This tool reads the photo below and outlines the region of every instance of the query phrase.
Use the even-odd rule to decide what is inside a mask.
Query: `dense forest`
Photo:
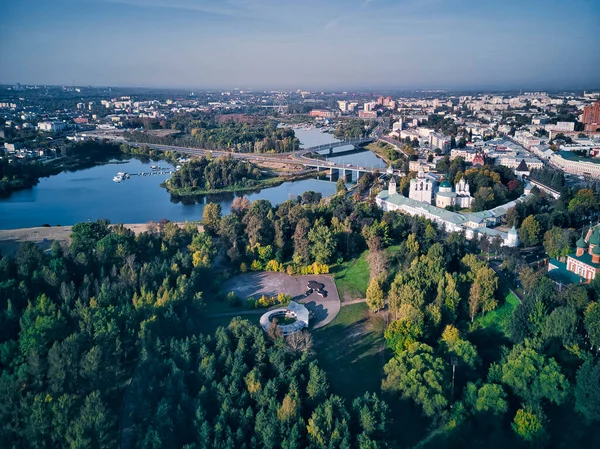
[[[235,120],[226,116],[217,117],[213,114],[178,116],[165,123],[166,128],[180,131],[180,133],[167,136],[158,136],[139,131],[132,131],[126,134],[128,140],[154,144],[189,146],[211,150],[227,150],[245,153],[275,153],[295,151],[299,149],[299,141],[291,128],[279,128],[276,122],[271,120],[253,117],[248,120]]]
[[[221,189],[225,187],[245,187],[256,185],[256,181],[260,180],[263,176],[259,168],[253,164],[247,161],[229,157],[221,157],[214,159],[203,157],[193,159],[183,164],[180,170],[174,173],[166,183],[167,188],[171,191],[183,190],[196,191]]]
[[[417,447],[596,447],[600,441],[594,425],[600,418],[598,347],[600,343],[600,280],[585,286],[571,286],[558,293],[549,278],[524,265],[517,250],[499,247],[498,242],[467,241],[462,233],[447,234],[427,220],[381,210],[372,202],[354,202],[339,194],[326,203],[314,194],[273,207],[268,201],[236,199],[229,215],[222,216],[218,204],[206,205],[202,233],[193,225],[160,224],[137,236],[121,226],[109,227],[106,221],[76,224],[68,248],[55,244],[47,254],[25,242],[14,257],[0,258],[0,439],[6,447],[137,448],[269,447],[358,448],[408,447],[401,436],[420,420],[427,422]],[[240,318],[208,336],[203,305],[216,299],[225,274],[251,265],[287,267],[342,263],[367,250],[371,278],[366,301],[374,311],[388,305],[389,325],[384,333],[389,351],[380,391],[344,400],[335,394],[309,345],[301,348]],[[509,292],[504,280],[516,274],[523,289],[503,328],[487,327],[488,316],[506,309]],[[476,254],[489,244],[505,263],[492,266]],[[398,412],[406,402],[422,411],[422,418]],[[221,251],[229,262],[227,269],[211,267]]]

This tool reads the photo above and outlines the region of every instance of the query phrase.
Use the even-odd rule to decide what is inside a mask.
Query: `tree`
[[[540,243],[540,237],[541,227],[539,223],[533,215],[530,215],[524,219],[518,232],[520,239],[524,246],[534,246]]]
[[[322,264],[328,264],[334,254],[336,243],[334,237],[330,229],[326,226],[322,225],[318,225],[309,230],[308,237],[311,244],[310,247],[310,252],[316,262]]]
[[[192,262],[194,267],[209,267],[216,254],[216,250],[210,236],[204,233],[197,233],[188,247],[192,254]]]
[[[546,436],[544,428],[545,417],[541,409],[539,408],[534,409],[529,407],[526,407],[518,410],[513,421],[512,428],[521,438],[528,442],[538,441]]]
[[[503,415],[508,409],[508,404],[506,399],[507,395],[502,386],[494,383],[485,383],[479,389],[476,384],[469,382],[465,388],[465,401],[472,409],[478,412],[491,413],[495,415]]]
[[[332,396],[324,402],[319,404],[308,421],[307,430],[309,438],[314,445],[319,448],[350,448],[350,438],[349,425],[350,417],[341,398],[337,396]]]
[[[528,404],[532,406],[539,406],[544,399],[560,405],[565,399],[568,393],[569,383],[565,376],[560,371],[560,367],[555,360],[537,352],[533,348],[522,345],[516,345],[508,355],[501,367],[501,380]]]
[[[310,223],[307,218],[301,218],[297,223],[293,237],[294,245],[294,253],[293,260],[298,264],[305,265],[310,262],[310,248],[308,236],[310,228]]]
[[[589,356],[578,370],[576,377],[575,392],[575,409],[583,415],[588,422],[596,421],[600,421],[600,360],[595,361]]]
[[[591,302],[588,306],[585,312],[584,319],[584,323],[591,349],[596,349],[596,351],[600,351],[600,303],[596,302]]]
[[[511,227],[514,226],[518,226],[518,222],[519,216],[516,207],[512,207],[507,210],[506,217],[506,222],[507,226]]]
[[[384,250],[370,250],[367,256],[367,260],[369,264],[370,270],[370,278],[380,278],[387,270],[389,263],[389,258],[388,253]]]
[[[525,294],[528,295],[533,292],[539,281],[542,275],[542,272],[537,272],[532,268],[528,265],[523,265],[518,275],[524,290]]]
[[[211,234],[215,234],[219,231],[221,218],[221,205],[217,203],[210,202],[204,206],[203,214],[203,218],[202,222],[205,230]]]
[[[482,287],[480,283],[473,283],[470,290],[469,297],[469,312],[472,323],[476,315],[480,309],[483,302],[483,295],[482,291],[483,291]]]
[[[381,287],[378,279],[372,278],[369,283],[366,293],[366,301],[371,311],[376,312],[384,307],[384,302],[383,291]]]
[[[303,330],[304,331],[295,332],[289,335],[285,338],[287,345],[291,352],[296,353],[306,353],[310,354],[314,351],[312,350],[313,344],[312,337],[309,331]]]
[[[543,246],[545,250],[550,257],[559,259],[568,255],[571,249],[571,242],[570,231],[554,226],[544,234]]]
[[[114,416],[111,416],[103,402],[98,391],[94,391],[87,397],[78,417],[72,424],[67,433],[66,438],[72,448],[82,449],[86,448],[95,447],[100,449],[116,447],[117,443],[114,432],[115,425]]]
[[[423,343],[416,342],[409,345],[406,350],[398,354],[385,365],[384,370],[386,377],[383,381],[382,386],[383,390],[390,392],[400,392],[403,398],[411,399],[423,408],[423,413],[430,418],[438,417],[439,418],[448,404],[445,388],[447,384],[445,377],[446,368],[442,359],[434,355],[433,348]]]
[[[492,268],[485,266],[478,269],[475,274],[474,285],[480,285],[479,292],[479,300],[484,314],[496,308],[497,303],[495,299],[495,294],[498,284],[498,279]]]
[[[339,178],[336,183],[336,193],[339,194],[344,194],[347,192],[347,188],[345,183],[343,179],[341,178]]]
[[[475,346],[467,340],[461,338],[460,334],[457,328],[451,325],[447,325],[442,335],[442,341],[448,354],[456,357],[466,365],[471,368],[475,368],[479,363],[479,357]]]
[[[585,188],[580,190],[579,190],[569,202],[568,207],[569,211],[576,215],[587,216],[591,212],[598,210],[598,200],[596,194],[592,189]]]
[[[575,310],[571,307],[559,307],[552,311],[546,320],[546,325],[543,334],[545,338],[558,338],[563,345],[572,345],[575,341],[577,330],[577,324],[579,319]]]
[[[355,399],[352,403],[352,408],[357,417],[357,420],[363,433],[371,437],[384,437],[388,429],[389,419],[388,420],[389,406],[374,393],[367,393],[362,396]]]

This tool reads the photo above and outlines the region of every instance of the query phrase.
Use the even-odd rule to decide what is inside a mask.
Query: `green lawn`
[[[383,350],[385,321],[384,313],[372,314],[365,303],[358,303],[342,307],[337,317],[329,324],[323,328],[313,331],[316,355],[320,365],[327,373],[333,392],[350,399],[361,395],[368,391],[380,391],[382,376],[382,370],[385,355]]]
[[[369,265],[367,261],[367,257],[368,251],[364,251],[359,258],[344,263],[338,266],[334,275],[334,279],[340,298],[341,302],[349,300],[365,298],[369,280]]]
[[[518,297],[509,290],[505,286],[502,290],[506,292],[504,302],[502,305],[495,310],[488,313],[485,316],[477,318],[476,323],[483,328],[489,328],[494,329],[508,335],[508,326],[513,312],[519,303]]]

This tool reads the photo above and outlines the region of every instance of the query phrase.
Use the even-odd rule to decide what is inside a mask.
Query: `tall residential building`
[[[597,101],[589,105],[584,108],[582,121],[585,125],[585,131],[596,131],[596,129],[600,128],[600,101]]]
[[[442,152],[446,152],[450,150],[451,144],[451,138],[442,134],[433,132],[429,136],[429,141],[431,149],[439,148]]]

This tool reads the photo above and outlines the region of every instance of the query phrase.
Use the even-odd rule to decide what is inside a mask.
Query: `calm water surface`
[[[192,221],[201,219],[206,202],[216,202],[220,204],[224,213],[228,213],[231,204],[236,195],[232,193],[205,196],[197,199],[178,202],[171,199],[169,193],[159,185],[169,178],[170,174],[143,176],[134,175],[120,183],[112,182],[118,171],[132,174],[152,172],[151,165],[158,165],[170,171],[174,168],[164,161],[154,162],[147,160],[129,159],[74,172],[66,172],[40,180],[39,184],[31,189],[19,191],[6,198],[0,200],[0,230],[45,225],[70,225],[83,221],[105,218],[114,223],[143,223],[165,219],[173,221]],[[254,192],[243,192],[249,200],[265,199],[276,205],[310,190],[319,192],[326,196],[335,193],[335,184],[327,181],[308,179],[283,184],[279,186]],[[318,129],[295,129],[303,148],[337,141],[332,134],[323,133]],[[351,163],[368,167],[385,167],[383,161],[369,151],[330,158],[345,163]],[[339,147],[335,152],[346,151],[352,147]]]
[[[328,157],[327,159],[336,163],[346,164],[350,164],[367,168],[386,168],[387,166],[384,161],[371,151],[367,150],[358,153],[346,154],[340,156],[336,156],[337,153],[345,153],[354,148],[351,146],[343,146],[333,149],[332,154],[326,149],[318,152]],[[333,134],[323,133],[318,129],[294,128],[295,134],[300,140],[302,149],[326,143],[331,143],[338,142],[341,140],[334,138]]]

